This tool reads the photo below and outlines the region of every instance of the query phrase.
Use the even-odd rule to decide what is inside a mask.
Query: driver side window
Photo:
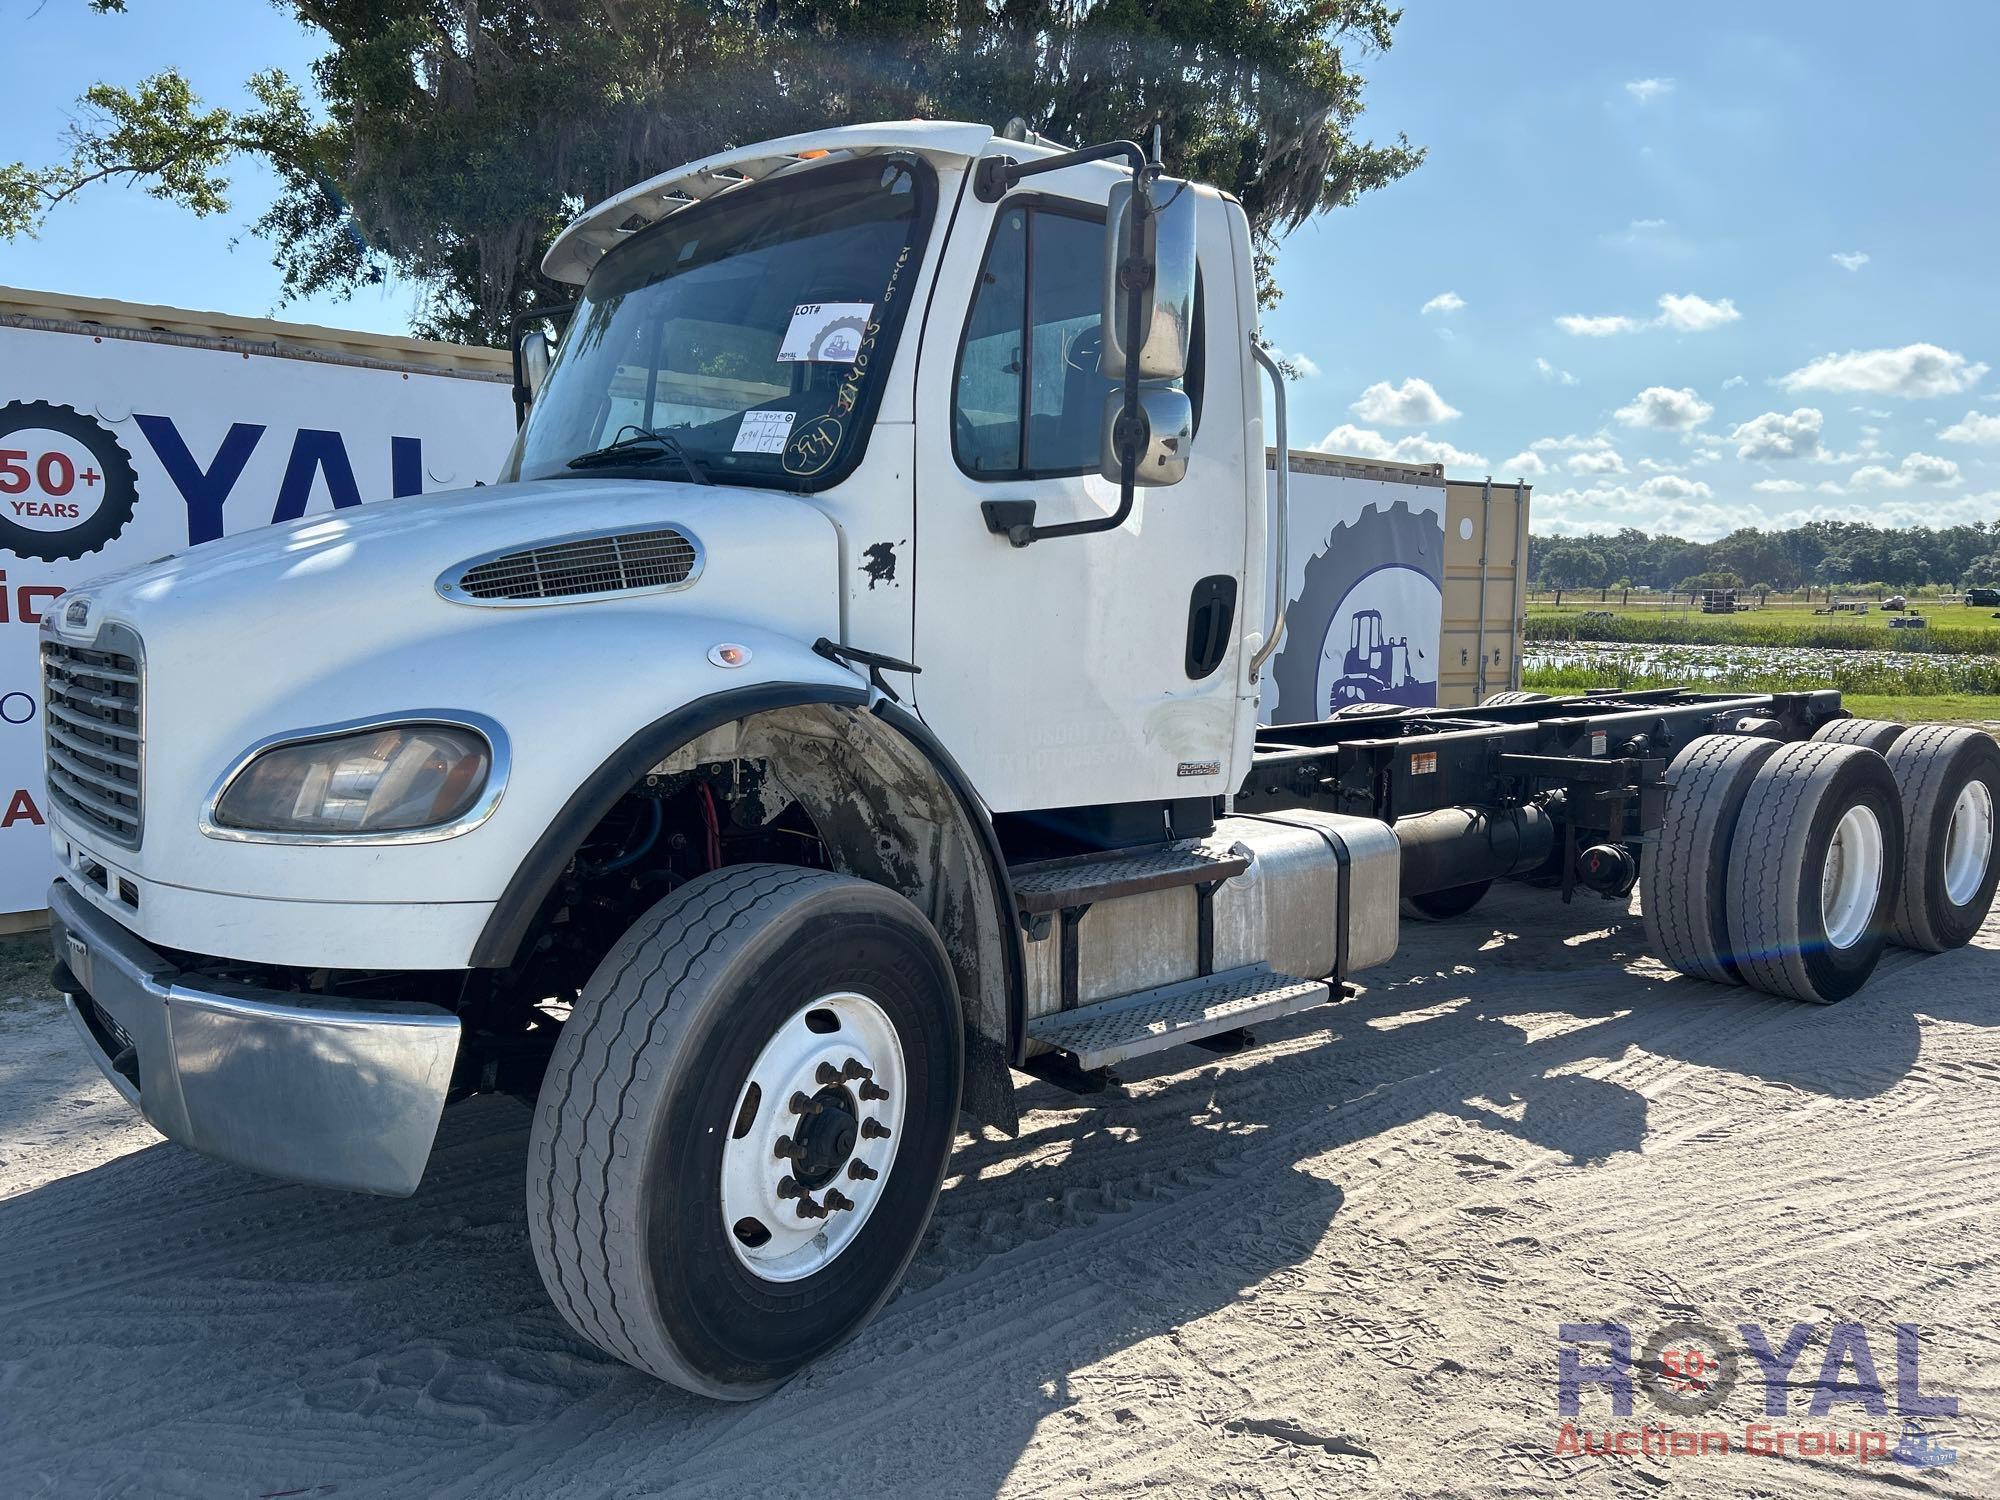
[[[1096,472],[1099,465],[1103,403],[1115,385],[1099,372],[1106,228],[1087,208],[1017,201],[1004,206],[991,241],[967,323],[955,380],[953,415],[954,453],[962,470],[977,480],[1051,477]]]

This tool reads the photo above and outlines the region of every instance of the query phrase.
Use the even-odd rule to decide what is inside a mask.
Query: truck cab
[[[74,592],[42,625],[58,984],[105,1075],[170,1138],[256,1170],[335,1187],[404,1195],[418,1186],[443,1107],[482,1090],[531,1100],[529,1236],[550,1294],[581,1337],[655,1375],[721,1399],[756,1396],[857,1331],[900,1281],[941,1185],[961,1114],[1011,1130],[1015,1069],[1091,1089],[1112,1063],[1326,1002],[1395,951],[1399,912],[1464,911],[1492,879],[1524,874],[1622,897],[1665,804],[1665,765],[1704,737],[1786,745],[1844,718],[1836,694],[1627,696],[1549,709],[1525,700],[1465,718],[1408,713],[1258,729],[1259,675],[1283,628],[1287,477],[1267,493],[1260,367],[1273,377],[1282,456],[1283,386],[1257,346],[1250,228],[1229,194],[1169,178],[1130,142],[1076,150],[964,123],[907,122],[826,130],[729,151],[645,181],[583,214],[549,249],[546,273],[580,290],[552,356],[535,333],[518,350],[524,420],[495,485],[384,502],[216,541]],[[1845,858],[1835,966],[1765,979],[1834,991],[1873,967],[1902,865],[1903,817],[1880,754],[1844,795],[1873,808],[1875,863]],[[1374,679],[1394,666],[1378,620],[1357,670]],[[1990,798],[1984,861],[1961,906],[1991,899]]]

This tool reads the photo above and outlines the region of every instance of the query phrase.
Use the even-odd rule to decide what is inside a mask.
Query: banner
[[[40,910],[53,872],[46,821],[37,626],[59,595],[99,574],[138,565],[228,533],[391,496],[470,486],[497,473],[514,430],[510,385],[492,379],[253,353],[174,342],[0,325],[0,913]]]
[[[1336,470],[1342,461],[1304,454],[1296,459],[1289,480],[1291,523],[1284,595],[1288,603],[1284,636],[1261,681],[1260,720],[1265,723],[1315,723],[1354,703],[1370,702],[1425,708],[1437,704],[1443,603],[1443,516],[1446,490],[1442,478],[1387,479],[1313,470],[1317,465]],[[1276,568],[1274,548],[1266,575]]]

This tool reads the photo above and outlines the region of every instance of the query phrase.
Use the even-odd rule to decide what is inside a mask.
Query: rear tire
[[[1908,729],[1907,725],[1892,721],[1880,721],[1857,718],[1848,718],[1829,722],[1819,727],[1812,736],[1812,742],[1853,745],[1872,750],[1887,757],[1891,748]]]
[[[962,1072],[961,1020],[950,962],[930,923],[900,894],[862,880],[810,869],[757,864],[714,871],[679,888],[638,920],[593,973],[559,1038],[535,1106],[527,1173],[530,1241],[546,1287],[568,1324],[593,1345],[661,1379],[713,1398],[755,1398],[853,1335],[900,1283],[934,1207],[955,1133]],[[856,1160],[873,1167],[872,1178],[848,1171]],[[835,1077],[853,1056],[867,1065]]]
[[[1515,690],[1509,690],[1491,694],[1481,700],[1480,707],[1496,706],[1533,702],[1550,701],[1550,695],[1544,693]]]
[[[1662,826],[1644,867],[1642,907],[1654,954],[1680,973],[1727,985],[1743,981],[1733,960],[1727,915],[1726,883],[1730,851],[1743,805],[1758,771],[1780,746],[1760,737],[1712,735],[1691,740],[1672,760],[1666,777],[1670,786]]]
[[[2000,859],[1996,859],[1996,813],[2000,813],[2000,745],[1987,733],[1942,725],[1914,727],[1898,741],[1886,759],[1900,790],[1906,828],[1904,879],[1892,911],[1891,940],[1904,947],[1939,953],[1965,945],[1977,934],[1991,906],[2000,871]]]
[[[1403,705],[1374,701],[1361,701],[1343,705],[1333,711],[1330,717],[1336,719],[1401,715],[1407,711]]]
[[[1489,880],[1402,898],[1400,904],[1403,915],[1422,921],[1445,921],[1464,915],[1475,907],[1490,890],[1493,882]]]
[[[1735,964],[1746,983],[1767,993],[1825,1004],[1846,998],[1867,982],[1888,940],[1890,918],[1903,877],[1904,825],[1896,782],[1882,756],[1859,746],[1804,742],[1781,746],[1758,771],[1743,805],[1729,860],[1727,887],[1729,926]]]

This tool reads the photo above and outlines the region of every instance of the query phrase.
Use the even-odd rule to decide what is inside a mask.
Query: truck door
[[[1013,545],[987,528],[981,501],[1034,501],[1038,525],[1114,514],[1119,486],[1099,477],[1103,410],[1113,384],[1098,371],[1108,169],[1087,167],[1052,173],[988,206],[965,194],[924,330],[917,389],[915,644],[917,707],[996,812],[1212,795],[1233,790],[1249,737],[1236,731],[1250,708],[1243,686],[1244,579],[1250,494],[1263,503],[1263,451],[1254,407],[1244,410],[1247,359],[1235,291],[1239,273],[1226,200],[1204,192],[1197,233],[1201,284],[1187,385],[1198,420],[1188,473],[1176,487],[1139,490],[1133,512],[1119,529]],[[1050,192],[1075,181],[1083,191]]]

